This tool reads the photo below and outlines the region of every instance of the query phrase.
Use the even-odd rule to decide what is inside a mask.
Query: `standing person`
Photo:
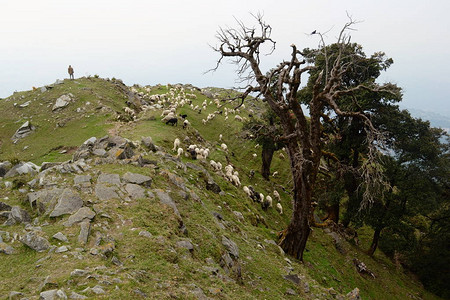
[[[70,74],[70,79],[74,79],[74,74],[73,76],[74,72],[74,71],[71,65],[69,65],[68,70],[69,76]]]

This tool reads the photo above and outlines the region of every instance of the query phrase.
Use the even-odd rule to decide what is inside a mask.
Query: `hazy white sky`
[[[225,87],[236,86],[233,66],[225,65],[214,73],[202,74],[213,67],[218,57],[208,45],[216,45],[215,33],[219,26],[235,26],[234,17],[252,25],[251,13],[263,12],[266,21],[273,26],[273,37],[277,42],[276,52],[264,62],[268,69],[275,65],[290,53],[289,45],[295,43],[298,48],[315,47],[319,44],[316,36],[306,35],[315,29],[324,32],[332,28],[328,35],[328,42],[333,43],[339,30],[347,20],[346,11],[355,19],[363,21],[352,34],[352,41],[362,44],[368,56],[376,51],[383,51],[394,60],[394,64],[380,80],[393,82],[404,88],[404,106],[430,110],[450,115],[450,111],[447,98],[450,93],[450,63],[448,56],[450,45],[450,0],[382,0],[374,1],[352,0],[287,0],[214,1],[208,0],[167,0],[163,1],[137,0],[120,1],[108,0],[79,0],[75,1],[57,0],[0,0],[0,97],[7,97],[15,91],[25,90],[51,83],[57,79],[68,78],[67,68],[70,63],[75,69],[75,77],[98,74],[102,77],[120,77],[126,84],[191,83],[200,87],[212,86]]]

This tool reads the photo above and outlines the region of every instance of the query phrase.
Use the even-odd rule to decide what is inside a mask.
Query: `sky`
[[[104,78],[120,78],[128,85],[138,84],[147,85],[174,83],[190,83],[199,87],[211,86],[229,88],[238,86],[234,65],[224,63],[216,72],[204,73],[214,67],[219,55],[210,48],[217,44],[216,31],[221,27],[235,27],[237,18],[250,26],[255,24],[252,14],[262,13],[266,22],[273,27],[272,38],[278,42],[273,55],[263,57],[263,67],[267,70],[289,57],[292,42],[300,49],[318,47],[318,35],[308,35],[314,30],[327,33],[325,37],[328,44],[335,42],[340,29],[348,21],[347,13],[360,22],[352,33],[352,41],[362,44],[367,55],[381,50],[395,61],[391,68],[380,77],[380,82],[393,82],[403,88],[404,96],[401,106],[435,112],[450,116],[450,107],[448,99],[450,92],[450,61],[448,57],[450,46],[450,0],[382,0],[374,1],[352,0],[318,0],[314,1],[294,0],[238,0],[217,1],[205,0],[147,0],[109,1],[99,0],[79,0],[75,1],[59,0],[0,0],[0,97],[7,97],[15,91],[27,90],[49,84],[58,79],[68,78],[67,69],[69,64],[73,66],[76,78],[96,74]]]

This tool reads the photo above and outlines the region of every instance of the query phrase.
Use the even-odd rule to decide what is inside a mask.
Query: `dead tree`
[[[254,16],[258,25],[254,28],[247,27],[239,20],[237,28],[220,28],[216,35],[220,44],[213,49],[221,55],[213,71],[217,69],[224,58],[228,58],[239,67],[237,72],[240,79],[249,83],[240,97],[241,105],[249,94],[256,93],[267,101],[268,105],[279,118],[283,129],[283,135],[277,138],[284,143],[289,155],[293,186],[293,211],[291,221],[287,228],[280,234],[279,244],[286,253],[302,260],[303,254],[310,231],[311,198],[319,167],[319,163],[322,156],[323,138],[321,123],[327,111],[331,111],[338,115],[360,118],[365,122],[370,138],[375,140],[376,130],[372,125],[368,116],[359,111],[344,111],[339,105],[339,99],[344,96],[349,96],[364,89],[373,92],[388,91],[385,87],[374,84],[370,85],[360,85],[350,88],[342,87],[342,78],[352,66],[351,60],[343,59],[344,48],[351,39],[347,33],[355,22],[351,19],[342,29],[336,43],[341,48],[332,60],[327,57],[326,46],[320,33],[321,45],[318,50],[325,58],[327,62],[314,83],[312,96],[308,103],[309,113],[309,119],[303,109],[298,98],[298,93],[301,84],[302,74],[315,70],[317,67],[308,63],[304,54],[293,44],[289,60],[283,61],[277,66],[266,73],[261,70],[260,57],[263,44],[270,44],[269,55],[275,50],[275,41],[271,39],[272,28],[264,22],[261,16]]]

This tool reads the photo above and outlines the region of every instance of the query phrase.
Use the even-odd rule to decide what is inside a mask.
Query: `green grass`
[[[400,270],[378,250],[373,258],[365,254],[373,231],[367,228],[359,230],[360,246],[344,244],[348,254],[342,255],[335,249],[331,237],[318,228],[314,228],[307,245],[304,264],[290,257],[291,266],[277,247],[264,240],[277,240],[277,232],[287,227],[292,212],[290,195],[279,188],[280,184],[290,191],[289,161],[275,154],[271,172],[278,171],[279,175],[266,182],[260,174],[261,150],[254,142],[241,138],[242,123],[236,121],[231,113],[227,122],[224,115],[218,115],[205,126],[201,120],[218,109],[213,104],[199,114],[187,106],[176,111],[187,116],[193,126],[185,130],[180,126],[169,126],[160,121],[161,111],[148,111],[141,114],[138,121],[122,124],[116,128],[121,136],[137,142],[144,136],[151,136],[155,144],[166,152],[175,155],[172,150],[174,138],[180,138],[183,148],[193,143],[211,149],[210,158],[220,162],[225,166],[229,160],[239,173],[242,185],[251,185],[266,196],[277,189],[281,196],[285,215],[280,215],[273,209],[264,211],[245,194],[242,189],[234,186],[204,163],[181,156],[181,161],[201,165],[207,170],[225,194],[219,195],[207,190],[201,173],[189,168],[185,170],[156,153],[146,153],[145,157],[158,162],[158,169],[143,168],[127,164],[107,164],[95,165],[84,174],[92,174],[94,184],[99,172],[123,175],[128,171],[153,177],[151,189],[162,189],[168,192],[176,203],[184,223],[188,229],[188,236],[183,236],[179,231],[179,221],[170,208],[161,204],[157,198],[148,197],[127,202],[119,200],[100,201],[92,194],[81,194],[86,203],[101,212],[94,218],[89,242],[81,253],[84,259],[78,260],[69,253],[53,254],[36,268],[36,261],[48,254],[35,252],[16,242],[12,244],[19,253],[9,256],[0,255],[9,262],[0,266],[0,295],[8,295],[11,290],[19,290],[28,296],[40,294],[36,291],[48,273],[70,295],[68,287],[77,292],[96,285],[102,280],[121,279],[109,285],[103,285],[108,292],[105,296],[88,295],[94,299],[128,299],[138,297],[133,290],[138,289],[155,299],[195,299],[192,283],[201,288],[207,296],[216,299],[286,299],[285,291],[289,288],[295,290],[298,295],[291,298],[310,299],[327,299],[329,287],[344,295],[358,286],[363,299],[409,299],[408,293],[427,299],[439,299],[423,290],[417,280]],[[0,109],[5,112],[0,118],[0,160],[16,158],[40,163],[44,161],[63,161],[71,158],[73,150],[91,136],[102,137],[118,124],[113,121],[115,111],[121,111],[126,99],[112,82],[94,78],[82,78],[72,81],[67,80],[47,92],[30,91],[18,93],[0,102]],[[243,284],[233,281],[228,282],[210,274],[206,267],[217,267],[220,274],[235,278],[235,274],[227,274],[219,265],[221,257],[225,252],[221,242],[223,234],[233,240],[239,247]],[[68,236],[72,250],[80,246],[76,243],[80,227],[63,228],[62,223],[68,216],[52,219],[32,213],[41,222],[47,221],[49,225],[41,228],[49,238],[59,230]],[[97,234],[114,237],[115,247],[113,253],[124,265],[116,266],[111,261],[111,256],[89,255]],[[188,190],[196,194],[201,200],[196,202],[192,196],[185,200],[181,195],[180,189],[159,173],[163,170],[173,173],[182,178]],[[25,195],[17,191],[1,188],[0,200],[29,209]],[[28,118],[38,127],[36,131],[14,145],[10,139],[16,129]],[[71,92],[77,100],[58,113],[51,112],[51,107],[58,96]],[[352,263],[353,258],[361,259],[376,275],[375,279],[359,275]],[[311,292],[305,293],[302,286],[296,286],[283,278],[290,270],[310,286]],[[95,277],[87,278],[70,278],[69,273],[76,268],[83,269],[88,268]],[[51,173],[61,185],[72,184],[74,175]],[[192,253],[176,247],[177,241],[189,239],[195,247]],[[162,94],[169,91],[167,86],[151,87],[151,94]],[[0,229],[22,234],[24,226],[16,225]],[[197,97],[193,105],[200,105],[207,98],[198,91],[192,91]],[[29,108],[21,109],[14,106],[14,101],[20,104],[32,100]],[[141,230],[148,230],[153,236],[149,239],[138,235]],[[212,212],[219,212],[225,220],[220,224]],[[240,211],[244,217],[243,222],[237,219],[232,211]],[[221,142],[228,144],[228,152],[224,152],[220,147]],[[221,290],[216,296],[210,291],[209,287]],[[264,217],[265,224],[256,222],[257,216]],[[86,112],[76,113],[77,107],[84,107]],[[253,179],[248,176],[251,170],[257,171]],[[205,262],[211,259],[215,262],[211,266]],[[63,122],[65,126],[57,127],[57,122]],[[108,214],[111,218],[101,217],[102,213]],[[223,134],[223,141],[219,141],[219,134]],[[217,93],[227,92],[216,88]]]

